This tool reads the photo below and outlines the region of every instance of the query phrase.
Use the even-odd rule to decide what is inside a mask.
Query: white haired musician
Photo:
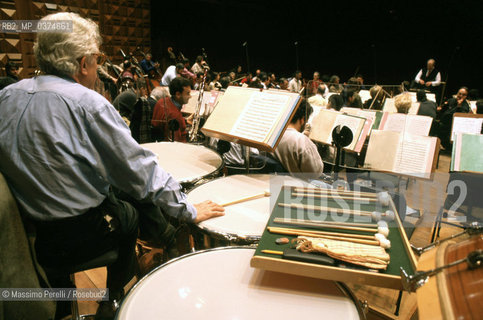
[[[38,65],[45,75],[23,80],[0,91],[0,170],[5,177],[24,215],[36,226],[37,234],[36,246],[39,262],[44,265],[73,265],[90,260],[114,247],[119,247],[119,260],[108,268],[107,286],[110,290],[110,298],[119,298],[123,287],[132,275],[134,263],[134,246],[143,212],[138,212],[129,203],[118,200],[110,190],[117,189],[140,201],[152,203],[171,216],[196,222],[223,214],[223,208],[209,201],[194,206],[187,202],[179,184],[158,165],[156,155],[140,147],[132,137],[128,128],[114,107],[103,97],[91,89],[96,81],[98,60],[102,55],[99,50],[101,38],[96,24],[73,13],[57,13],[43,17],[42,22],[70,21],[73,29],[69,32],[52,31],[39,33],[34,49]],[[116,224],[109,225],[105,217],[106,212],[112,215]]]

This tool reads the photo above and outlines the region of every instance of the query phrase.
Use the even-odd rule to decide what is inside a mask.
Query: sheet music
[[[428,168],[428,164],[432,141],[428,139],[420,139],[407,136],[402,138],[401,144],[397,151],[396,156],[395,171],[400,173],[414,176],[418,176],[423,178],[431,172],[431,168]]]
[[[455,136],[457,133],[461,133],[480,134],[481,132],[482,127],[483,123],[483,118],[456,117],[454,117],[453,122],[453,126],[452,131],[451,140],[454,141]]]
[[[353,139],[351,143],[347,148],[352,149],[359,139],[358,130],[363,119],[355,117],[344,115],[340,114],[342,115],[338,115],[331,130],[332,133],[333,129],[339,125],[343,126],[347,126],[352,132],[353,136]],[[330,135],[327,140],[328,140],[327,143],[332,143],[332,135]]]
[[[428,135],[431,127],[432,122],[432,118],[423,116],[401,114],[397,113],[395,114],[391,114],[389,115],[385,124],[383,130],[388,131],[393,131],[410,133],[410,134],[426,136]]]
[[[340,111],[344,113],[357,116],[364,118],[369,119],[374,123],[374,122],[376,118],[376,111],[370,111],[356,108],[344,107],[340,110]]]
[[[289,100],[289,96],[271,94],[264,92],[257,92],[252,94],[246,106],[230,132],[230,134],[236,136],[260,142],[264,142],[271,132],[281,117],[284,111],[284,107]]]

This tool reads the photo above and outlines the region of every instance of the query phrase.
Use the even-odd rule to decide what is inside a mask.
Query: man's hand
[[[209,200],[202,202],[194,205],[197,211],[197,216],[193,222],[198,223],[209,219],[214,217],[223,216],[224,214],[225,209],[221,206]]]
[[[429,81],[424,84],[428,87],[432,85],[432,82]]]
[[[423,85],[425,84],[424,80],[419,80],[419,82],[422,86]]]

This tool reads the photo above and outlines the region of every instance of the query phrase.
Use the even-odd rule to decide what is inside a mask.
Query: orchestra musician
[[[288,90],[292,92],[298,93],[301,91],[302,87],[302,72],[299,70],[297,70],[294,74],[294,78],[291,79],[288,85]]]
[[[185,66],[181,63],[177,63],[176,65],[172,65],[167,68],[161,80],[161,86],[169,86],[172,80],[179,76],[181,76],[181,74]]]
[[[170,131],[173,131],[174,135],[174,141],[183,142],[187,142],[186,122],[181,113],[181,109],[184,104],[187,104],[191,96],[191,82],[186,78],[178,76],[170,82],[169,87],[170,97],[161,98],[156,104],[154,108],[152,120],[153,131],[155,139],[159,141],[169,141],[171,137]]]
[[[457,91],[456,97],[448,99],[438,111],[439,111],[440,118],[438,130],[438,136],[441,140],[441,144],[444,149],[450,149],[451,145],[450,136],[451,138],[451,130],[454,113],[471,113],[471,108],[467,100],[468,92],[468,87],[462,87]]]
[[[309,118],[313,110],[309,103],[303,98],[299,106],[289,124],[272,156],[281,163],[284,168],[292,175],[298,177],[308,179],[316,179],[323,175],[323,163],[316,146],[303,132],[306,124],[306,114]]]
[[[118,199],[112,189],[120,190],[145,203],[149,203],[173,217],[198,222],[223,214],[223,208],[211,202],[192,205],[187,201],[179,183],[159,166],[155,154],[146,150],[136,143],[119,114],[105,98],[92,90],[97,76],[97,62],[101,38],[97,24],[74,13],[62,13],[47,15],[41,21],[72,21],[72,31],[64,33],[46,31],[38,34],[34,49],[36,60],[44,75],[22,80],[0,91],[0,170],[5,177],[22,214],[36,229],[35,248],[38,262],[43,266],[68,268],[91,260],[113,249],[117,249],[118,259],[107,267],[107,287],[109,291],[109,301],[102,301],[96,318],[113,318],[118,299],[123,296],[123,289],[135,272],[135,245],[139,230],[149,230],[154,224],[148,222],[163,217],[150,215],[147,223],[144,211],[137,211],[132,204]],[[67,278],[61,283],[51,281],[60,275],[49,273],[48,277],[53,287],[61,288],[66,286]],[[165,229],[155,229],[151,234],[160,235]],[[111,218],[106,220],[107,212]]]
[[[149,75],[152,78],[154,78],[154,74],[157,72],[159,72],[157,68],[158,68],[159,64],[157,62],[153,62],[152,59],[152,55],[151,53],[147,53],[145,56],[145,58],[141,61],[140,65],[142,68],[145,74]]]

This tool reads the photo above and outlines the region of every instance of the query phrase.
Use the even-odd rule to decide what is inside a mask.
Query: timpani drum
[[[417,290],[417,298],[419,319],[481,319],[483,314],[483,267],[473,269],[469,269],[467,263],[462,263],[448,268],[429,278],[427,282]],[[422,254],[418,262],[418,271],[425,271],[446,265],[455,261],[466,258],[469,253],[478,250],[483,250],[483,235],[479,234],[461,242],[455,243],[450,241],[444,242],[438,247],[428,251]]]
[[[270,216],[274,200],[278,197],[281,185],[286,184],[301,186],[307,185],[304,181],[288,176],[282,176],[263,174],[253,174],[251,175],[234,175],[216,179],[201,185],[193,189],[187,194],[187,198],[190,203],[198,203],[209,199],[216,203],[221,204],[248,197],[268,191],[271,193],[271,197],[264,197],[231,205],[225,207],[225,215],[220,217],[213,218],[199,223],[198,226],[204,233],[210,236],[214,239],[222,240],[237,244],[248,244],[255,243],[259,241]]]
[[[159,142],[153,143],[140,144],[142,147],[151,151],[157,155],[159,165],[166,171],[172,175],[175,180],[182,184],[184,188],[188,189],[201,180],[211,178],[217,176],[222,168],[224,163],[222,157],[216,152],[204,146],[177,142]]]
[[[355,301],[343,285],[325,280],[303,277],[251,268],[250,262],[255,250],[249,247],[223,247],[189,254],[160,266],[138,282],[128,294],[122,303],[116,318],[122,320],[141,319],[145,320],[158,319],[203,319],[218,320],[235,319],[242,320],[265,319],[289,320],[298,319],[360,319],[362,315]]]

